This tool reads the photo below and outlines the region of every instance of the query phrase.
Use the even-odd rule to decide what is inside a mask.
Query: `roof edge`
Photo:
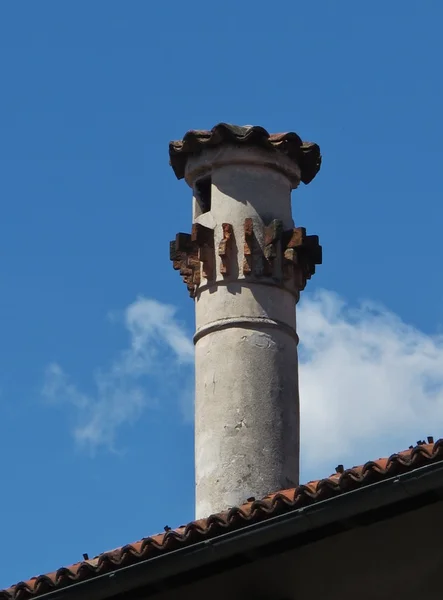
[[[370,461],[362,465],[346,469],[340,464],[336,469],[336,473],[326,478],[309,482],[292,489],[280,490],[261,499],[250,498],[245,504],[171,530],[158,534],[101,554],[55,571],[20,582],[0,592],[0,600],[28,600],[46,595],[56,590],[66,591],[68,587],[103,576],[120,578],[118,574],[131,565],[140,564],[157,557],[172,553],[185,548],[197,548],[200,542],[211,545],[221,538],[228,532],[247,531],[252,523],[270,522],[275,517],[282,514],[296,512],[300,509],[307,510],[313,505],[323,506],[325,501],[339,496],[350,497],[350,492],[371,486],[381,481],[387,481],[407,473],[414,479],[424,466],[443,464],[443,438],[434,442],[433,437],[428,437],[428,443],[419,440],[416,446],[388,457]]]
[[[165,579],[201,569],[228,559],[234,555],[238,556],[281,541],[321,530],[326,530],[332,524],[346,521],[347,529],[351,529],[356,523],[351,519],[405,501],[409,501],[422,497],[428,498],[422,505],[430,504],[427,492],[443,489],[443,462],[426,465],[402,474],[293,511],[281,514],[237,530],[227,532],[216,537],[157,556],[112,572],[40,595],[38,600],[102,600],[140,588],[151,587],[157,592],[162,590],[161,581]],[[327,534],[316,538],[327,537]]]

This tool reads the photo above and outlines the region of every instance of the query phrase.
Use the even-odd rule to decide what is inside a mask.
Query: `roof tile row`
[[[103,553],[92,559],[87,559],[67,567],[63,567],[53,572],[24,581],[0,592],[0,600],[27,600],[54,590],[58,589],[105,574],[153,557],[190,545],[271,517],[303,507],[415,469],[435,462],[443,460],[443,438],[434,443],[430,438],[429,443],[420,442],[414,447],[386,458],[368,462],[363,465],[344,470],[341,466],[337,467],[338,472],[327,478],[310,482],[292,489],[277,492],[259,500],[251,499],[243,505],[172,530],[146,538],[111,551]]]
[[[200,153],[205,147],[211,147],[226,144],[257,146],[284,153],[297,163],[301,170],[301,181],[307,185],[317,174],[321,165],[320,147],[315,143],[309,142],[303,142],[297,134],[292,132],[269,134],[267,130],[259,126],[238,126],[224,123],[220,123],[210,130],[189,130],[181,141],[170,141],[169,148],[170,163],[177,178],[182,179],[185,174],[186,164],[189,156]]]

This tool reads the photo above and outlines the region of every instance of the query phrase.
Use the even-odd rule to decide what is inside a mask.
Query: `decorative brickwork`
[[[262,228],[263,250],[257,240],[252,219],[246,218],[244,224],[243,265],[241,270],[247,278],[271,278],[277,285],[286,283],[300,291],[304,289],[307,282],[315,272],[315,266],[322,263],[322,249],[317,235],[306,235],[306,228],[300,227],[283,231],[282,222],[276,219]],[[174,269],[178,270],[183,278],[191,297],[195,297],[196,291],[201,282],[202,277],[208,281],[216,279],[215,267],[214,230],[194,223],[191,234],[179,233],[170,245],[170,255]],[[232,261],[238,259],[234,255],[234,236],[232,224],[222,223],[223,236],[218,247],[218,254],[220,258],[220,273],[224,276],[231,275]]]
[[[170,243],[170,258],[173,262],[173,268],[179,271],[188,290],[191,297],[195,297],[195,292],[201,280],[201,275],[207,279],[212,279],[214,275],[214,231],[199,224],[194,224],[192,230],[192,234],[178,233],[175,240]]]
[[[315,272],[315,266],[322,263],[322,248],[319,244],[319,239],[317,235],[306,235],[306,228],[300,227],[289,231],[285,231],[283,235],[283,276],[285,280],[293,280],[298,290],[303,290],[307,282]]]
[[[224,275],[229,275],[230,265],[231,251],[233,231],[232,225],[227,223],[222,224],[223,233],[223,237],[219,244],[218,253],[221,259],[220,272]]]
[[[315,272],[315,265],[322,263],[322,250],[319,244],[319,239],[317,235],[306,236],[306,229],[301,227],[290,230],[284,231],[280,220],[274,220],[268,225],[263,227],[263,239],[264,247],[262,252],[255,237],[252,218],[246,218],[244,225],[244,249],[243,272],[246,276],[261,277],[271,277],[277,282],[292,282],[298,290],[304,290],[306,282]]]
[[[215,271],[214,239],[214,231],[200,224],[196,223],[192,225],[191,241],[198,246],[198,258],[202,266],[202,275],[205,279],[210,280],[214,279]]]
[[[243,272],[246,276],[252,273],[252,264],[253,242],[253,222],[252,218],[246,218],[244,225],[244,249]]]
[[[281,220],[274,219],[269,225],[264,227],[264,250],[263,273],[264,276],[274,276],[274,262],[278,254],[278,243],[281,238],[283,229]]]

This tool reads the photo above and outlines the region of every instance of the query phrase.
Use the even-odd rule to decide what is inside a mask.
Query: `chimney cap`
[[[245,125],[241,126],[224,123],[219,123],[210,130],[191,130],[186,133],[182,140],[170,141],[169,150],[170,163],[177,178],[182,179],[185,174],[186,164],[189,156],[199,154],[204,148],[218,146],[224,144],[230,144],[250,146],[258,146],[273,151],[281,152],[298,164],[301,170],[301,181],[306,184],[310,183],[319,171],[321,163],[320,147],[315,143],[302,141],[296,133],[291,132],[271,134],[265,129],[259,126]]]

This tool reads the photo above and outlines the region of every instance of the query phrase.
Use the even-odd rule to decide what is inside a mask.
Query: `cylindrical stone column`
[[[186,244],[177,240],[174,256],[193,296],[196,308],[195,359],[195,435],[196,517],[200,518],[242,503],[251,497],[260,498],[269,493],[298,485],[299,467],[299,410],[296,309],[299,294],[319,257],[318,241],[307,237],[301,227],[295,230],[291,210],[291,190],[297,186],[302,176],[299,162],[285,154],[257,144],[234,144],[230,142],[202,148],[187,157],[184,175],[187,182],[194,190],[193,232]],[[317,256],[313,256],[308,247],[317,247]]]

